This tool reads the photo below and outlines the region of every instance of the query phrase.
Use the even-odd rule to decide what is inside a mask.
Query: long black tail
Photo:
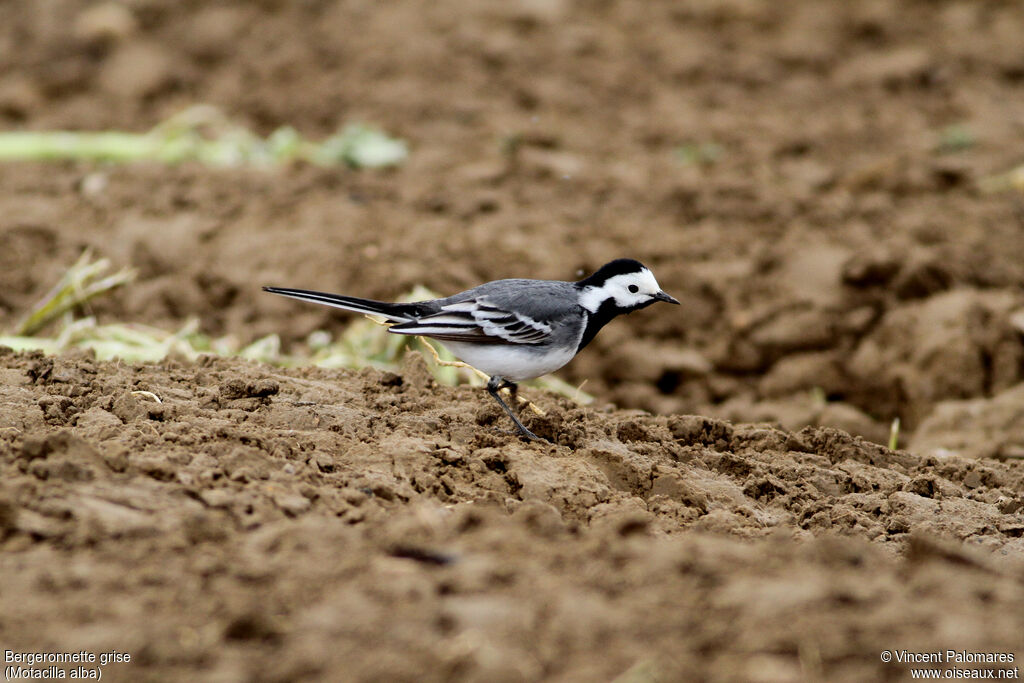
[[[416,319],[415,305],[405,304],[398,304],[301,289],[270,287],[263,287],[264,291],[300,300],[329,306],[353,312],[382,316],[395,323],[408,322]]]

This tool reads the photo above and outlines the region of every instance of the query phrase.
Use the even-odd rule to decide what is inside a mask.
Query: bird
[[[490,376],[486,389],[507,414],[525,439],[545,441],[527,428],[498,392],[507,387],[514,405],[518,383],[556,371],[573,359],[613,318],[662,302],[679,305],[679,301],[662,290],[650,269],[632,258],[620,258],[610,261],[579,282],[529,279],[505,279],[488,282],[448,297],[409,303],[393,303],[310,290],[276,287],[262,287],[266,292],[358,313],[384,317],[390,333],[420,336],[438,340],[462,361]]]

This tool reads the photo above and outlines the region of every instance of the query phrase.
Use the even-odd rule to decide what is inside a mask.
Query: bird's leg
[[[511,408],[515,411],[517,415],[522,415],[522,410],[524,405],[528,407],[537,415],[542,416],[547,415],[544,411],[526,398],[518,396],[518,384],[503,379],[501,386],[499,386],[498,391],[502,389],[508,389],[510,402],[509,403]]]
[[[501,397],[499,393],[500,389],[507,386],[514,399],[517,385],[498,376],[492,376],[487,384],[487,389],[490,394],[499,404],[505,411],[512,420],[523,436],[536,441],[542,441],[545,440],[535,434],[525,427],[517,416]]]

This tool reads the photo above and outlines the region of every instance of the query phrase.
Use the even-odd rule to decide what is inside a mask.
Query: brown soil
[[[276,369],[226,360],[141,366],[0,352],[0,648],[131,652],[133,663],[103,669],[120,680],[681,680],[905,679],[909,666],[879,661],[882,650],[1022,651],[1024,620],[1024,342],[1024,215],[1019,194],[980,192],[979,180],[1019,164],[1024,127],[1024,6],[1009,2],[591,2],[91,2],[0,3],[0,127],[146,130],[190,103],[210,102],[262,134],[287,123],[316,138],[354,119],[372,122],[408,140],[413,154],[402,168],[382,173],[294,166],[277,171],[27,164],[0,166],[0,330],[15,322],[86,246],[140,272],[140,282],[93,305],[97,318],[176,327],[196,315],[207,333],[251,339],[276,331],[294,345],[315,329],[341,330],[345,317],[259,293],[259,285],[279,283],[388,299],[422,283],[446,293],[501,276],[572,277],[618,255],[643,259],[683,307],[654,307],[611,325],[561,375],[619,408],[582,409],[550,395],[531,394],[548,413],[527,422],[556,445],[523,444],[501,431],[507,421],[481,390],[435,386],[416,358],[399,374]],[[899,415],[906,452],[879,447]],[[714,158],[684,161],[681,147]]]

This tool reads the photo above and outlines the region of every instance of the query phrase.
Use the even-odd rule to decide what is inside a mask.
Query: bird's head
[[[662,291],[653,274],[646,266],[633,259],[617,259],[606,264],[588,277],[575,284],[581,289],[580,304],[592,314],[596,314],[601,307],[613,307],[616,313],[626,313],[643,308],[660,301],[679,305],[679,301]]]

